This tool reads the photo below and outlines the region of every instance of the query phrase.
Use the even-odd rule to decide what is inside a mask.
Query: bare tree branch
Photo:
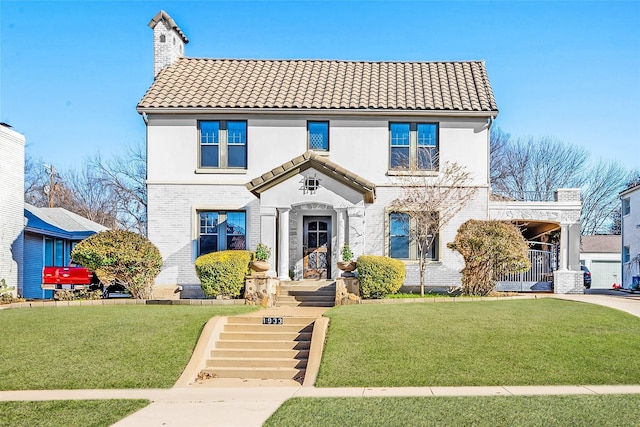
[[[471,177],[469,172],[462,166],[453,162],[443,162],[437,176],[421,176],[409,175],[400,177],[402,184],[402,195],[393,201],[390,205],[390,209],[397,212],[406,213],[413,224],[406,231],[409,238],[417,246],[420,272],[420,285],[421,295],[424,295],[424,275],[427,262],[427,256],[437,236],[441,231],[475,195],[477,188],[470,186]]]

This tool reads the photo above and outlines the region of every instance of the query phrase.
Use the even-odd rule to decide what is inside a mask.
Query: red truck
[[[72,265],[67,267],[45,266],[42,273],[42,284],[41,286],[43,290],[60,290],[64,289],[71,290],[79,290],[92,285],[96,285],[100,282],[95,275],[89,270],[83,267]]]

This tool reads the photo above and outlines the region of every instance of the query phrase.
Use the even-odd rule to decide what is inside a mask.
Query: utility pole
[[[44,168],[49,176],[49,181],[47,194],[48,198],[48,204],[49,208],[55,207],[55,201],[56,181],[57,173],[54,166],[52,164],[51,166],[44,164]]]

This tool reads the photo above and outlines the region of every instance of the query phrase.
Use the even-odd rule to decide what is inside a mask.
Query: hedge
[[[214,298],[220,296],[235,298],[240,296],[242,289],[244,285],[245,275],[249,273],[249,264],[252,259],[252,252],[244,250],[227,250],[225,251],[215,252],[203,255],[197,258],[195,262],[196,273],[201,281],[201,287],[204,293],[207,298]]]
[[[357,258],[357,266],[360,288],[361,297],[370,299],[383,298],[389,294],[396,293],[404,282],[405,276],[405,266],[402,261],[388,257],[372,255],[363,255]]]

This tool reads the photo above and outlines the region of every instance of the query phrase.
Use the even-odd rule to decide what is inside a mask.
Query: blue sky
[[[186,57],[300,59],[334,59],[419,61],[442,60],[485,60],[500,112],[496,124],[514,136],[550,136],[585,148],[595,159],[616,160],[629,169],[640,167],[640,1],[541,1],[448,1],[350,1],[346,2],[224,1],[1,1],[0,6],[0,121],[8,123],[28,138],[27,154],[63,169],[72,167],[98,152],[107,157],[145,139],[144,123],[134,108],[153,80],[152,30],[146,25],[161,8],[168,12],[191,41],[186,47]]]

